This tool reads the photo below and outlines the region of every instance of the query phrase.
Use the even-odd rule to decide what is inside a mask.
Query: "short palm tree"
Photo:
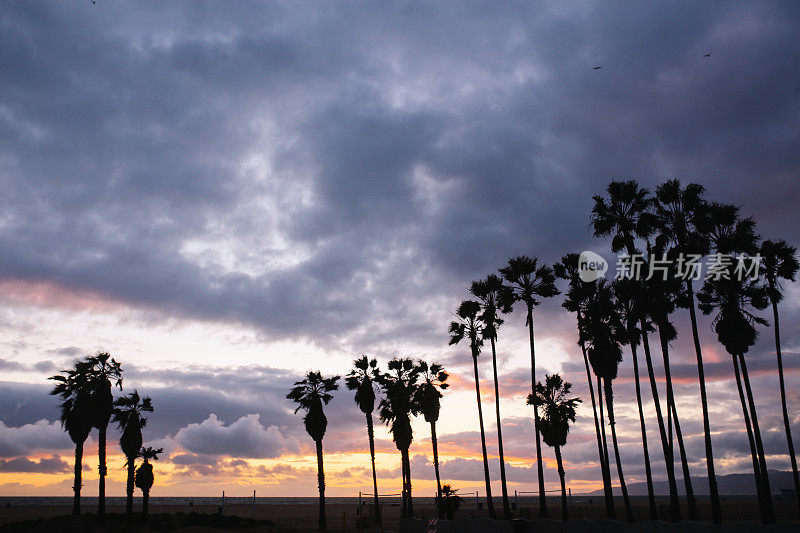
[[[84,445],[92,428],[89,369],[86,362],[77,361],[71,369],[63,370],[61,374],[49,377],[57,383],[49,394],[61,396],[60,419],[62,426],[68,433],[75,446],[74,477],[73,489],[74,493],[73,506],[73,515],[80,515],[82,476],[82,461]]]
[[[624,338],[623,328],[612,291],[604,280],[597,282],[597,289],[587,304],[584,319],[583,339],[587,346],[588,358],[598,381],[598,389],[603,388],[607,407],[619,481],[628,521],[633,522],[632,510],[624,477],[616,432],[613,398],[613,380],[617,377],[619,364],[622,360],[622,353],[620,343]]]
[[[126,507],[126,515],[129,521],[132,517],[135,471],[135,461],[138,456],[142,446],[142,430],[148,420],[141,415],[146,412],[153,412],[153,407],[150,397],[141,398],[136,388],[130,393],[115,399],[112,415],[112,421],[118,424],[118,428],[122,430],[120,441],[121,448],[127,460]]]
[[[415,392],[414,402],[426,421],[430,424],[434,467],[437,484],[437,498],[441,498],[442,492],[438,458],[438,446],[436,428],[441,406],[442,391],[450,386],[446,383],[448,375],[440,364],[434,363],[430,365],[424,361],[420,360],[417,366],[421,381]]]
[[[135,478],[135,486],[139,488],[142,492],[142,506],[143,524],[147,521],[149,506],[149,499],[150,491],[154,483],[153,465],[149,462],[152,460],[158,460],[158,455],[163,453],[163,448],[155,449],[151,447],[142,447],[139,452],[139,457],[143,458],[143,463],[136,469]]]
[[[504,284],[502,278],[494,274],[490,274],[484,279],[471,283],[470,292],[480,301],[481,307],[480,321],[482,326],[483,339],[490,341],[492,352],[492,358],[496,419],[498,438],[498,448],[500,465],[501,487],[504,517],[507,521],[512,518],[507,486],[500,408],[500,397],[497,366],[496,346],[498,329],[503,322],[498,313],[511,313],[513,303],[513,293],[510,287]]]
[[[585,343],[580,333],[584,327],[583,314],[587,304],[591,299],[591,295],[597,288],[596,282],[584,282],[580,279],[578,266],[579,255],[575,253],[568,253],[562,257],[560,262],[555,264],[553,268],[557,277],[568,281],[569,285],[562,306],[569,311],[577,313],[577,319],[579,335],[578,342],[582,352],[592,406],[599,460],[604,489],[604,496],[606,507],[606,514],[608,519],[615,519],[616,515],[610,477],[607,449],[600,425],[595,397],[593,381]]]
[[[441,495],[437,502],[437,506],[440,515],[444,515],[447,519],[452,521],[462,502],[463,498],[457,494],[458,489],[452,488],[450,484],[443,484],[441,490]]]
[[[307,432],[315,442],[316,447],[318,478],[319,500],[319,530],[325,530],[326,526],[325,499],[325,483],[323,461],[323,448],[322,443],[327,427],[327,418],[324,412],[323,405],[327,405],[333,398],[331,392],[338,389],[338,381],[341,376],[333,376],[329,378],[323,378],[320,371],[307,372],[306,378],[294,383],[294,386],[286,397],[298,404],[295,413],[301,409],[305,410],[304,423]]]
[[[657,520],[657,510],[653,485],[646,427],[641,396],[637,350],[641,337],[641,333],[638,327],[642,314],[640,292],[636,280],[623,278],[613,282],[612,287],[621,317],[625,343],[630,346],[633,363],[635,388],[642,440],[644,462],[650,514],[651,520]]]
[[[417,407],[414,401],[420,371],[410,358],[394,358],[388,362],[388,372],[379,374],[377,379],[383,390],[384,396],[379,405],[379,414],[381,421],[388,425],[396,446],[401,454],[402,500],[402,517],[414,516],[412,496],[411,473],[409,451],[410,446],[413,441],[413,432],[411,424],[411,416],[417,414]]]
[[[87,357],[84,362],[88,363],[92,383],[90,395],[92,408],[92,426],[98,429],[99,467],[98,516],[102,519],[105,515],[105,479],[107,475],[106,455],[107,441],[107,427],[113,411],[113,404],[112,383],[122,390],[122,367],[108,352],[99,352],[95,355]]]
[[[374,503],[378,520],[381,521],[375,461],[374,429],[372,415],[374,410],[376,397],[374,386],[378,372],[376,359],[369,359],[365,354],[353,362],[354,368],[346,377],[345,382],[348,389],[355,391],[354,400],[366,418],[373,479]]]
[[[562,511],[562,521],[568,521],[567,495],[564,470],[561,449],[566,444],[570,421],[575,423],[577,406],[582,400],[578,398],[568,398],[571,391],[571,383],[564,381],[558,373],[550,375],[546,375],[545,384],[537,383],[536,388],[536,395],[528,395],[528,403],[537,405],[542,408],[542,416],[540,420],[542,437],[547,445],[553,447],[557,461],[561,487]]]
[[[555,284],[555,276],[552,269],[544,263],[540,265],[537,257],[519,256],[508,260],[507,265],[500,269],[500,273],[513,290],[514,300],[524,302],[526,309],[526,324],[529,330],[529,340],[531,359],[531,391],[535,395],[536,373],[536,366],[533,315],[533,309],[541,303],[541,299],[552,297],[560,293]],[[547,517],[546,497],[541,449],[541,439],[538,427],[538,408],[534,405],[534,430],[535,436],[540,513],[540,517]]]
[[[679,180],[672,179],[656,187],[654,205],[657,218],[657,226],[661,237],[671,245],[673,257],[686,257],[690,254],[701,255],[708,251],[707,240],[698,229],[695,223],[700,212],[704,209],[705,201],[703,197],[704,189],[700,184],[691,183],[682,188]],[[715,468],[708,410],[708,405],[703,360],[696,317],[694,291],[691,275],[685,275],[686,298],[682,305],[689,309],[698,372],[703,420],[706,462],[712,511],[713,524],[721,524],[722,518],[720,501],[715,473]]]
[[[482,450],[487,504],[490,518],[495,519],[496,515],[493,503],[488,463],[482,407],[477,359],[481,349],[483,336],[479,318],[480,305],[477,301],[465,300],[460,304],[456,314],[457,321],[451,322],[449,330],[450,336],[449,345],[457,344],[465,338],[469,340],[474,372],[475,385]]]
[[[781,280],[795,281],[795,277],[800,265],[797,260],[797,249],[783,240],[767,240],[762,243],[759,251],[762,261],[761,265],[763,276],[767,283],[767,294],[769,298],[773,313],[774,332],[783,418],[794,482],[798,508],[800,508],[800,480],[788,413],[785,388],[779,324],[778,304],[783,298]]]

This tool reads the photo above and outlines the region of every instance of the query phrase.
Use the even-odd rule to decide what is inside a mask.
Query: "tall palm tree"
[[[504,284],[502,278],[494,274],[490,274],[485,279],[473,282],[470,288],[471,293],[480,301],[481,307],[480,321],[482,326],[483,340],[489,339],[492,351],[492,358],[496,419],[500,467],[502,499],[504,516],[509,521],[512,517],[508,494],[505,466],[500,409],[500,396],[497,367],[496,346],[498,328],[504,322],[498,315],[498,311],[504,313],[511,313],[513,303],[513,293],[509,286]]]
[[[148,515],[150,491],[154,483],[154,477],[152,464],[148,461],[153,460],[158,460],[158,455],[163,453],[163,448],[155,449],[151,447],[142,447],[139,452],[139,457],[143,458],[143,463],[136,469],[135,478],[135,486],[141,490],[143,495],[142,502],[142,507],[143,523],[146,523]]]
[[[673,256],[693,254],[702,255],[708,251],[707,241],[695,225],[699,211],[706,204],[703,197],[704,189],[700,184],[691,183],[682,189],[680,180],[674,179],[657,186],[655,193],[655,207],[659,232],[673,247],[672,252]],[[686,298],[684,304],[689,309],[693,340],[696,355],[703,421],[706,461],[713,520],[713,524],[721,524],[722,518],[720,501],[715,473],[715,467],[711,437],[703,359],[697,324],[692,276],[686,274],[685,279]]]
[[[529,339],[531,359],[531,392],[535,395],[536,373],[536,366],[533,315],[533,309],[541,303],[541,299],[555,296],[560,293],[555,284],[555,276],[552,269],[544,263],[539,265],[537,257],[519,256],[508,260],[507,265],[500,269],[500,273],[512,288],[515,301],[525,302],[526,310],[526,324],[529,330]],[[546,499],[541,448],[541,439],[538,427],[538,408],[534,405],[534,430],[535,434],[540,517],[547,517]]]
[[[402,502],[402,517],[414,516],[413,508],[409,449],[413,439],[413,433],[411,425],[411,416],[417,414],[417,407],[414,401],[419,375],[419,369],[410,358],[394,358],[387,363],[389,372],[378,374],[377,379],[384,392],[384,396],[379,405],[379,416],[382,422],[388,425],[394,441],[401,454]]]
[[[554,272],[557,277],[567,280],[569,285],[562,307],[577,314],[577,319],[579,335],[578,343],[582,352],[592,406],[597,446],[603,484],[607,519],[616,519],[610,475],[607,450],[604,446],[604,441],[602,437],[589,361],[584,340],[580,333],[583,329],[584,325],[583,313],[587,303],[591,298],[591,293],[596,290],[596,282],[584,282],[580,279],[578,267],[579,255],[575,253],[568,253],[562,257],[560,262],[554,265]]]
[[[650,460],[647,439],[646,427],[641,396],[637,350],[641,337],[641,333],[638,327],[642,313],[640,308],[639,289],[636,285],[637,281],[630,279],[621,279],[613,282],[612,287],[622,322],[622,331],[625,337],[625,342],[630,346],[633,363],[635,388],[640,423],[649,507],[651,520],[657,520],[657,511],[653,486]]]
[[[142,430],[148,420],[141,415],[146,412],[152,412],[153,408],[150,396],[142,399],[135,388],[130,394],[119,397],[115,400],[112,415],[112,421],[118,424],[118,428],[122,430],[120,441],[121,448],[127,459],[126,508],[126,515],[128,520],[132,518],[135,469],[135,461],[138,456],[142,446]]]
[[[604,279],[597,283],[597,290],[588,303],[584,317],[584,329],[582,334],[587,346],[588,357],[593,370],[598,379],[598,389],[601,381],[605,397],[614,450],[619,481],[628,522],[633,522],[632,509],[624,477],[616,432],[613,398],[613,380],[617,377],[619,364],[622,360],[622,353],[620,343],[624,338],[623,327],[611,289]]]
[[[793,439],[791,434],[790,421],[787,407],[780,336],[778,304],[783,298],[781,280],[795,281],[795,277],[800,265],[797,260],[797,249],[783,240],[766,240],[761,245],[759,252],[762,262],[762,272],[767,284],[767,292],[773,313],[774,332],[782,410],[784,424],[793,476],[798,507],[800,510],[800,483]]]
[[[575,423],[577,406],[582,400],[578,398],[567,398],[571,391],[571,383],[563,381],[562,377],[557,373],[552,375],[546,375],[545,386],[540,381],[536,386],[536,395],[528,395],[528,403],[542,407],[542,417],[540,421],[540,428],[543,439],[547,445],[553,447],[557,461],[561,487],[562,511],[562,521],[568,521],[567,493],[565,483],[565,474],[561,451],[561,447],[566,444],[570,421]]]
[[[90,383],[87,363],[79,361],[70,369],[62,370],[62,374],[49,377],[57,383],[49,394],[61,396],[60,411],[60,419],[62,426],[68,433],[75,446],[74,475],[73,489],[74,493],[73,506],[73,515],[80,515],[82,476],[82,461],[84,445],[92,428],[90,392]]]
[[[421,381],[415,392],[414,402],[426,421],[430,424],[434,466],[437,485],[437,498],[441,499],[442,492],[438,458],[438,446],[436,428],[441,406],[440,401],[443,396],[441,391],[450,387],[447,383],[448,375],[440,364],[434,363],[430,365],[424,361],[420,360],[417,366]]]
[[[325,485],[323,461],[323,448],[322,443],[327,427],[327,418],[324,412],[323,405],[327,405],[333,398],[331,392],[338,389],[340,376],[333,376],[325,379],[319,371],[312,371],[307,373],[305,378],[294,383],[294,386],[286,397],[298,404],[295,413],[301,409],[305,410],[304,423],[307,432],[315,442],[316,447],[319,495],[319,530],[325,530],[326,526],[325,499]]]
[[[376,397],[374,387],[375,378],[378,372],[376,359],[368,359],[365,354],[353,362],[354,368],[346,377],[345,383],[348,389],[356,391],[354,400],[366,418],[373,479],[374,503],[376,511],[376,516],[379,522],[381,521],[375,460],[374,432],[372,414],[374,410]]]
[[[490,518],[496,518],[492,496],[485,437],[477,360],[483,341],[482,329],[479,318],[480,305],[477,301],[465,300],[460,305],[456,313],[457,321],[451,322],[449,330],[451,336],[448,344],[453,345],[458,343],[465,338],[469,339],[474,372],[480,432],[484,467],[484,471],[487,505]]]
[[[637,254],[635,238],[647,240],[653,233],[657,224],[657,218],[652,212],[652,201],[646,188],[641,188],[635,180],[613,181],[607,186],[607,198],[599,195],[593,197],[595,204],[592,211],[591,220],[595,236],[600,237],[612,236],[612,252],[625,251],[630,257]],[[656,410],[670,491],[670,516],[672,521],[680,521],[680,509],[674,470],[674,456],[671,439],[671,432],[665,430],[661,411],[656,379],[653,370],[648,335],[649,327],[646,314],[641,316],[640,328],[650,384]],[[667,416],[669,421],[672,410],[668,409]],[[685,482],[688,487],[690,483],[684,475]]]
[[[92,426],[98,429],[99,462],[98,516],[102,520],[105,515],[105,479],[107,475],[106,455],[107,439],[107,428],[113,409],[112,383],[122,390],[122,367],[108,352],[99,352],[95,355],[87,357],[84,362],[88,363],[91,383]]]

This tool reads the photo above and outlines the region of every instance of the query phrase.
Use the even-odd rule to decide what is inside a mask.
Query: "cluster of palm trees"
[[[473,299],[462,301],[449,328],[450,345],[468,341],[473,364],[488,514],[495,517],[480,391],[478,358],[487,340],[491,350],[503,512],[504,519],[511,517],[505,468],[497,370],[497,342],[503,314],[511,313],[518,303],[525,312],[531,356],[531,393],[527,400],[533,411],[540,516],[547,517],[541,441],[554,448],[562,489],[562,518],[568,517],[561,449],[581,398],[569,398],[571,386],[557,374],[547,375],[544,384],[537,381],[533,310],[545,299],[560,294],[557,278],[566,282],[562,307],[577,315],[578,343],[582,353],[591,402],[607,517],[616,518],[608,435],[612,443],[615,468],[627,521],[634,521],[619,450],[614,409],[614,388],[625,346],[630,349],[651,520],[658,518],[639,370],[639,346],[643,352],[670,494],[669,520],[682,520],[675,468],[679,458],[689,520],[699,518],[670,370],[670,347],[679,334],[672,320],[679,309],[688,309],[698,374],[712,519],[717,525],[723,521],[716,479],[704,366],[695,308],[713,317],[712,328],[731,357],[748,437],[762,522],[775,521],[763,442],[745,356],[758,334],[757,327],[768,323],[755,312],[772,306],[782,412],[797,498],[800,507],[800,487],[786,398],[780,342],[778,304],[783,294],[782,282],[794,280],[799,267],[795,248],[782,240],[759,240],[753,219],[741,216],[740,207],[706,200],[703,186],[670,180],[659,185],[652,194],[633,180],[610,182],[604,195],[595,195],[590,224],[596,237],[611,238],[611,251],[640,260],[637,270],[644,275],[622,274],[612,281],[583,279],[577,253],[567,253],[552,267],[531,256],[512,257],[499,271],[469,285]],[[422,414],[430,425],[438,499],[442,496],[436,433],[441,399],[447,376],[441,366],[404,358],[391,359],[386,373],[380,371],[376,360],[361,356],[345,381],[367,421],[376,507],[378,494],[372,420],[378,387],[384,392],[378,408],[380,419],[388,425],[401,455],[403,516],[413,515],[408,449],[412,441],[411,416]],[[340,377],[325,378],[312,371],[288,395],[306,410],[306,428],[317,444],[321,503],[325,495],[321,444],[326,422],[321,406],[328,403]],[[666,404],[662,404],[649,335],[657,335],[663,362]],[[713,276],[700,277],[697,259],[712,255],[717,258]],[[320,507],[320,525],[324,528],[324,508]],[[694,281],[703,282],[696,292]]]
[[[105,351],[74,362],[73,366],[50,378],[56,383],[50,394],[60,396],[60,420],[75,446],[73,515],[80,515],[81,509],[82,469],[84,445],[92,429],[98,429],[99,482],[98,517],[102,519],[105,515],[105,479],[107,475],[106,454],[108,424],[114,421],[121,432],[119,443],[126,458],[127,477],[126,494],[126,514],[129,520],[132,516],[134,486],[139,487],[143,494],[143,516],[147,516],[149,493],[154,481],[151,460],[156,460],[163,449],[143,446],[142,430],[148,422],[143,413],[153,412],[151,397],[141,397],[136,389],[115,399],[112,392],[114,387],[122,388],[122,365]],[[137,470],[135,463],[137,458],[142,458],[143,462]]]

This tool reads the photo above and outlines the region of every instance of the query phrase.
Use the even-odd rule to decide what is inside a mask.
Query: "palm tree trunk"
[[[496,515],[493,503],[491,488],[491,483],[489,474],[488,461],[482,412],[482,405],[480,393],[478,368],[477,363],[477,355],[473,351],[473,361],[476,390],[481,440],[483,458],[487,505],[490,518],[495,519]]]
[[[689,307],[694,345],[696,356],[701,397],[701,403],[703,418],[704,437],[707,471],[712,511],[712,520],[715,525],[722,524],[722,517],[720,500],[715,472],[715,467],[711,437],[706,388],[702,352],[699,338],[692,283],[689,278],[686,282],[690,303]],[[800,502],[800,494],[797,501]]]
[[[377,480],[375,461],[374,429],[371,413],[367,413],[366,415],[371,460],[373,483],[374,497],[374,501],[376,516],[379,522],[382,522],[379,504]]]
[[[783,418],[793,476],[796,497],[799,511],[800,509],[800,482],[794,445],[791,433],[790,422],[787,406],[781,347],[780,336],[779,318],[777,304],[773,299],[772,302],[774,330],[778,371]]]
[[[774,523],[775,519],[774,510],[769,479],[764,450],[757,414],[756,407],[752,393],[746,361],[742,353],[740,355],[741,369],[748,401],[753,429],[755,443],[758,456],[762,482],[763,496],[766,507],[767,515],[767,523]]]
[[[401,484],[401,517],[405,518],[409,516],[408,507],[408,501],[407,488],[408,484],[407,479],[408,479],[407,474],[405,456],[403,451],[401,449],[401,475],[402,479]]]
[[[625,507],[627,521],[633,523],[633,518],[632,509],[624,477],[616,433],[613,406],[613,395],[612,382],[609,378],[604,378],[604,388],[608,413],[609,423],[611,431],[617,469],[619,481]]]
[[[611,484],[610,473],[610,457],[608,451],[606,432],[604,418],[603,398],[601,377],[597,376],[597,384],[600,422],[604,461],[605,463],[605,470],[609,479],[609,496],[611,501],[611,505],[606,505],[607,518],[611,520],[615,520],[616,516],[614,503],[613,488]]]
[[[441,501],[441,482],[439,469],[438,454],[438,444],[436,430],[436,425],[434,421],[430,422],[431,428],[431,437],[433,453],[435,475],[437,484],[437,498]]]
[[[493,336],[490,340],[492,351],[492,357],[495,397],[496,420],[498,439],[498,445],[500,465],[501,487],[504,518],[509,521],[512,517],[508,494],[505,468],[503,442],[501,424],[500,401],[496,355],[495,340]],[[438,469],[437,471],[437,480],[438,478]]]
[[[568,521],[568,507],[565,480],[565,471],[564,471],[560,446],[555,446],[554,450],[557,462],[559,477],[560,477],[561,493],[562,521]]]
[[[105,516],[105,478],[107,474],[106,459],[106,443],[107,425],[105,425],[99,429],[99,470],[98,468],[99,476],[98,507],[98,517],[101,518]]]
[[[641,397],[638,362],[636,346],[631,342],[631,349],[633,362],[635,382],[635,388],[641,429],[645,471],[647,485],[650,514],[651,520],[657,520],[657,509],[655,501],[649,453],[647,439],[646,428]]]
[[[534,404],[534,426],[536,446],[537,469],[540,512],[540,518],[547,518],[548,515],[547,510],[543,468],[541,448],[541,439],[539,431],[539,422],[538,407]],[[531,357],[532,393],[535,397],[536,375],[535,348],[534,338],[533,313],[532,304],[528,302],[527,309],[527,324],[529,328],[529,338]]]
[[[315,441],[316,447],[318,478],[319,500],[319,516],[318,520],[319,529],[323,532],[326,528],[325,490],[325,485],[323,461],[323,452],[322,439]]]
[[[135,469],[135,457],[127,457],[127,471],[126,494],[126,517],[128,521],[132,518],[133,508],[134,483]]]
[[[409,452],[406,448],[403,452],[403,460],[405,464],[406,476],[406,489],[407,507],[408,517],[414,517],[412,494],[411,472],[410,463]]]
[[[656,413],[663,453],[666,469],[670,494],[670,521],[677,522],[681,520],[681,514],[676,480],[674,468],[674,457],[672,449],[669,444],[663,418],[657,384],[653,367],[648,335],[646,332],[646,325],[643,319],[641,322],[643,332],[642,339],[652,396]]]
[[[664,333],[663,329],[659,325],[658,330],[661,343],[662,353],[664,364],[665,375],[667,394],[667,404],[668,416],[674,422],[675,434],[678,444],[685,487],[689,514],[689,520],[698,521],[699,517],[693,490],[687,457],[682,436],[679,419],[676,408],[674,398],[669,360],[669,341]]]
[[[749,412],[743,388],[739,365],[739,361],[737,356],[732,354],[736,382],[746,428],[751,455],[753,469],[759,503],[759,508],[762,521],[765,521],[765,508],[763,495],[762,480],[758,458],[755,445]]]
[[[73,489],[74,493],[73,506],[73,510],[72,514],[76,516],[80,514],[81,498],[82,476],[82,459],[84,444],[84,442],[79,442],[75,444],[74,481]]]
[[[147,522],[148,513],[149,509],[149,490],[145,490],[147,491],[143,491],[142,506],[142,522],[145,523]]]
[[[594,391],[588,358],[584,343],[580,343],[583,354],[591,400],[596,434],[596,438],[603,482],[607,517],[611,520],[615,515],[613,497],[610,479],[610,474],[607,468],[607,457],[604,453],[599,420],[597,410]]]

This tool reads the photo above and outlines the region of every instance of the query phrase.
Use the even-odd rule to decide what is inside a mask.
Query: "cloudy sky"
[[[592,200],[612,178],[635,178],[650,189],[668,177],[704,184],[710,199],[741,204],[762,235],[800,242],[800,127],[800,9],[796,3],[696,2],[645,3],[569,2],[491,4],[484,2],[136,2],[10,2],[0,11],[0,478],[5,495],[69,495],[72,446],[59,424],[46,377],[97,349],[110,350],[124,365],[126,387],[152,396],[155,406],[144,439],[165,449],[153,495],[247,494],[314,495],[316,487],[312,442],[284,396],[294,380],[311,368],[343,375],[361,352],[386,360],[397,355],[440,361],[453,373],[439,429],[443,477],[464,490],[483,490],[474,387],[467,347],[447,347],[447,326],[470,281],[495,271],[513,255],[528,254],[552,263],[566,252],[593,249],[611,259],[607,242],[593,238],[587,224]],[[498,341],[505,445],[512,491],[535,487],[531,415],[523,400],[530,384],[524,316],[510,315]],[[747,472],[749,462],[730,361],[703,316],[700,320],[719,473]],[[328,408],[329,431],[325,441],[329,495],[351,495],[370,488],[366,434],[362,417],[345,389]],[[555,297],[536,310],[538,372],[562,371],[584,398],[588,393],[572,318]],[[780,416],[771,329],[766,329],[749,356],[771,469],[789,468]],[[680,335],[671,353],[680,413],[694,475],[705,474],[695,366],[684,310],[675,315]],[[600,486],[591,412],[584,404],[565,451],[568,485],[579,492]],[[627,481],[644,480],[629,356],[626,352],[617,386],[618,424]],[[781,311],[790,405],[796,423],[800,412],[800,286],[789,283]],[[417,420],[412,463],[415,491],[430,496],[434,487],[428,427]],[[377,430],[381,486],[390,492],[399,488],[399,457],[387,433]],[[115,435],[110,446],[111,494],[122,494],[124,473]],[[96,441],[93,435],[85,457],[85,494],[96,494]],[[481,358],[484,412],[493,412],[489,359]],[[648,430],[656,478],[665,476],[654,423]],[[489,451],[497,472],[495,423],[488,417]],[[556,484],[554,461],[546,450],[548,482]],[[652,417],[652,400],[645,393],[646,415]]]

